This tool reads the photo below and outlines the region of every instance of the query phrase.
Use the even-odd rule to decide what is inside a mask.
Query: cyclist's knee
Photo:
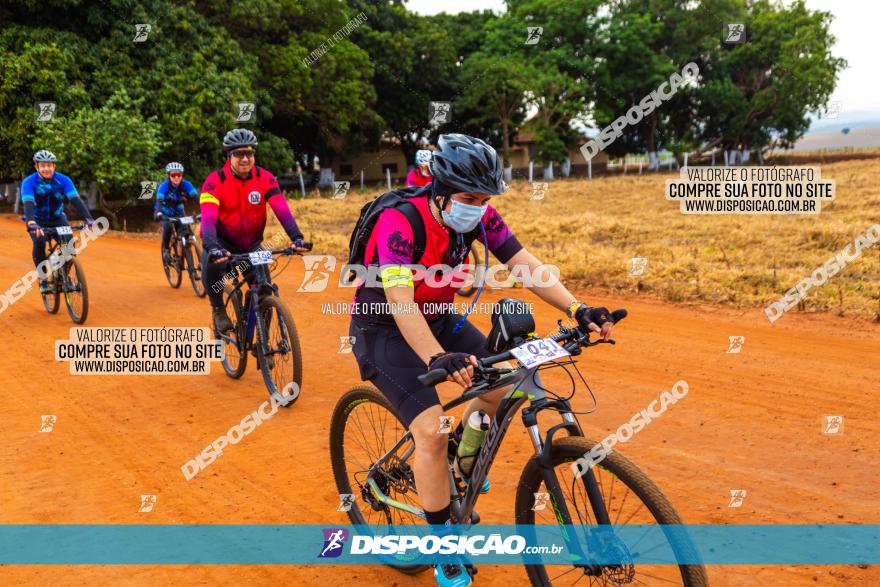
[[[438,405],[425,411],[415,418],[410,427],[417,449],[432,454],[444,454],[447,448],[448,442],[448,438],[447,434],[440,432],[442,411]]]

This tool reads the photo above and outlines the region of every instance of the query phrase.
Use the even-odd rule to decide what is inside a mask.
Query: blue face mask
[[[467,205],[452,199],[451,212],[441,211],[442,218],[447,225],[455,231],[459,233],[466,233],[472,231],[479,223],[488,207],[488,203],[482,206]]]

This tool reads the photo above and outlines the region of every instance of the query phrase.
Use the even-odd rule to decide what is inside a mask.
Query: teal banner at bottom
[[[563,565],[778,564],[880,564],[880,525],[692,525],[556,526],[478,525],[469,527],[389,526],[315,525],[14,525],[0,525],[0,564],[106,564],[115,565],[138,564],[431,564],[438,561],[463,560],[476,564],[536,564]]]

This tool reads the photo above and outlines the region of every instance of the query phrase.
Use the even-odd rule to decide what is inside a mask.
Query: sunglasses
[[[240,159],[247,158],[254,158],[255,152],[251,150],[237,150],[230,152],[232,156]]]
[[[184,175],[181,173],[171,173],[168,175],[172,178],[180,178]]]

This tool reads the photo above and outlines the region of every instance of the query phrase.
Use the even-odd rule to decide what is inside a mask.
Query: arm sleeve
[[[21,200],[24,206],[25,215],[27,221],[33,220],[35,204],[34,182],[32,180],[32,175],[23,181],[21,185],[20,192]]]
[[[495,208],[489,205],[483,219],[484,224],[488,241],[487,245],[489,249],[495,257],[504,264],[524,247],[521,244],[511,231]],[[482,242],[482,234],[480,231],[478,240]]]
[[[411,169],[408,173],[405,180],[405,187],[417,186],[416,174],[417,173],[416,169]]]
[[[395,209],[388,209],[381,212],[374,229],[377,256],[375,260],[379,265],[384,290],[395,286],[406,285],[413,287],[413,275],[409,265],[413,265],[414,245],[414,239],[412,227],[403,213]]]
[[[74,206],[82,217],[87,220],[93,220],[90,212],[85,204],[78,194],[74,194],[69,200]]]
[[[219,199],[214,195],[219,179],[213,171],[206,179],[202,187],[200,198],[201,228],[200,227],[202,241],[206,250],[217,246],[217,222],[219,214]]]

